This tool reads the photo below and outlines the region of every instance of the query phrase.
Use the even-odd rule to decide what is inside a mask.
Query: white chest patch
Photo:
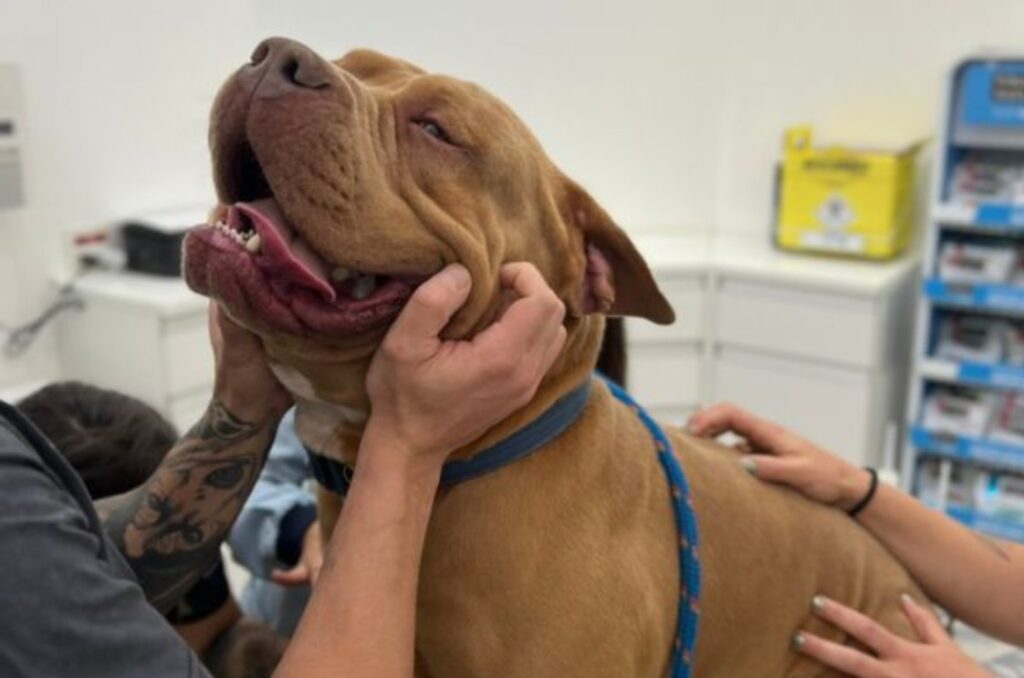
[[[270,367],[276,377],[285,388],[298,398],[315,403],[325,408],[333,410],[339,420],[350,423],[360,424],[366,421],[367,413],[357,409],[325,401],[318,397],[312,384],[305,376],[292,368],[270,362]]]

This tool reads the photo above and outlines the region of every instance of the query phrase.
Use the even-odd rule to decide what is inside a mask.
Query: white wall
[[[956,57],[981,45],[1024,45],[1024,3],[1011,0],[641,0],[606,4],[595,0],[494,2],[439,0],[433,2],[230,0],[162,3],[121,0],[0,0],[0,60],[21,62],[28,135],[26,158],[27,208],[0,217],[0,326],[33,317],[51,292],[46,279],[64,229],[134,211],[210,201],[204,117],[217,86],[263,36],[279,33],[300,39],[329,56],[360,45],[391,52],[427,67],[478,81],[507,100],[535,130],[559,164],[588,187],[624,225],[636,230],[709,229],[767,233],[771,172],[784,126],[806,120],[818,124],[826,134],[878,141],[900,140],[926,133],[933,126],[942,74]],[[56,375],[53,339],[48,335],[28,356],[13,363],[0,358],[0,383]]]

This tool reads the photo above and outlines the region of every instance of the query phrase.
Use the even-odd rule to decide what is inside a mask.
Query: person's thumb
[[[301,562],[297,565],[289,570],[274,569],[271,573],[271,580],[279,585],[288,587],[301,585],[311,583],[311,573],[305,563]]]
[[[401,337],[403,341],[437,340],[438,335],[458,309],[465,303],[472,286],[471,278],[467,269],[459,264],[451,264],[425,282],[416,290],[389,331],[389,335]]]

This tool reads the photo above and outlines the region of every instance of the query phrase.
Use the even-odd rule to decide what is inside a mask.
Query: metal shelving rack
[[[941,311],[1024,321],[1024,285],[953,283],[940,279],[938,263],[941,244],[948,238],[1012,239],[1024,248],[1024,203],[973,202],[960,199],[951,191],[954,166],[967,154],[981,152],[1004,153],[1013,157],[1015,163],[1024,166],[1024,56],[1012,58],[969,58],[959,64],[950,77],[939,128],[942,132],[936,153],[931,206],[925,244],[922,295],[917,312],[914,368],[909,392],[908,433],[902,461],[901,477],[904,488],[915,491],[918,462],[926,458],[939,458],[938,508],[974,529],[1016,541],[1024,541],[1024,523],[977,512],[972,506],[948,503],[952,464],[971,465],[993,470],[1024,474],[1024,446],[946,431],[928,430],[920,423],[925,396],[932,385],[951,384],[996,391],[1024,391],[1024,366],[956,361],[936,357],[931,354]]]

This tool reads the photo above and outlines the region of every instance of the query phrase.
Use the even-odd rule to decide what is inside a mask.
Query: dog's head
[[[567,305],[570,326],[589,313],[636,315],[667,324],[675,318],[644,262],[627,237],[586,192],[556,169],[525,125],[503,103],[474,84],[426,72],[406,62],[361,49],[331,63],[295,41],[275,38],[260,43],[250,60],[225,83],[214,105],[210,134],[215,180],[221,204],[212,225],[193,229],[186,241],[185,277],[192,288],[219,301],[231,316],[261,336],[273,360],[298,370],[324,399],[353,400],[323,384],[325,364],[348,365],[360,374],[386,330],[419,283],[451,262],[467,266],[474,283],[469,299],[445,331],[448,337],[466,337],[488,324],[501,307],[498,268],[507,261],[532,261]]]

